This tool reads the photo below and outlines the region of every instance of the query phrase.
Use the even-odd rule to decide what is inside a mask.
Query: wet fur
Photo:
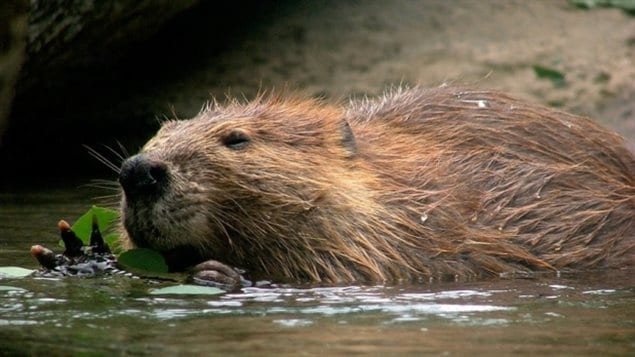
[[[622,139],[588,119],[522,102],[497,92],[452,88],[393,90],[381,98],[356,101],[342,108],[311,100],[263,96],[250,103],[213,104],[192,120],[167,122],[141,152],[169,166],[169,190],[155,202],[122,203],[122,213],[131,244],[166,251],[182,247],[194,247],[200,259],[213,259],[246,269],[256,276],[279,280],[335,283],[356,281],[373,282],[455,277],[467,278],[536,270],[565,270],[632,265],[635,260],[635,158],[625,147]],[[244,149],[232,150],[223,145],[223,138],[238,129],[252,139]]]

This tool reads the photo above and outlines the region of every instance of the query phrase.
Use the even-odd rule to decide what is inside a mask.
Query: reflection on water
[[[157,296],[149,294],[149,290],[165,284],[112,276],[90,279],[75,278],[49,279],[32,277],[0,280],[0,355],[25,354],[74,354],[88,352],[104,354],[162,355],[185,354],[221,355],[228,354],[266,355],[279,354],[301,355],[366,353],[371,354],[492,354],[625,355],[635,352],[635,273],[633,269],[571,276],[544,276],[533,279],[497,280],[466,283],[444,283],[403,286],[353,286],[329,288],[246,288],[243,292],[218,296]],[[57,240],[55,224],[59,218],[72,219],[82,213],[91,202],[86,196],[61,192],[47,192],[45,196],[5,194],[0,197],[0,266],[15,265],[34,268],[36,264],[28,255],[28,248],[35,242],[53,246]]]

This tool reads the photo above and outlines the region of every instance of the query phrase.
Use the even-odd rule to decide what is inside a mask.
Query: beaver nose
[[[119,175],[119,181],[125,193],[128,198],[136,198],[140,196],[147,196],[156,195],[162,193],[166,186],[168,173],[165,163],[155,161],[142,154],[138,154],[127,159],[122,164]]]

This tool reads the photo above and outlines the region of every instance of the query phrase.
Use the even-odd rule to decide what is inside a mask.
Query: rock
[[[3,0],[0,4],[0,147],[2,144],[2,137],[10,111],[11,105],[15,92],[15,88],[25,57],[26,42],[27,36],[28,8],[28,0]]]

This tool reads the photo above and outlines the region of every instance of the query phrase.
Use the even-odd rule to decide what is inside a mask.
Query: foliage
[[[96,206],[92,206],[89,210],[77,219],[71,228],[77,237],[81,239],[84,245],[88,245],[90,241],[90,236],[92,228],[93,215],[97,219],[99,230],[102,232],[111,232],[118,221],[119,217],[119,213],[117,211],[110,209]],[[115,246],[118,239],[118,233],[109,233],[104,237],[104,241],[111,247]],[[59,246],[64,247],[62,240],[59,241]]]
[[[148,273],[159,274],[164,274],[168,272],[168,267],[162,255],[149,249],[138,248],[123,252],[117,251],[117,247],[118,233],[110,233],[103,238],[107,244],[112,248],[114,253],[118,254],[117,261],[122,268],[144,275]],[[96,206],[92,206],[89,210],[77,219],[71,228],[74,233],[81,239],[84,245],[88,245],[90,241],[90,235],[92,230],[93,216],[97,221],[100,232],[107,232],[112,231],[119,219],[119,213],[111,209]]]
[[[35,271],[31,269],[27,269],[19,267],[6,266],[4,267],[0,267],[0,278],[19,278],[31,275],[31,274]]]
[[[551,81],[555,87],[562,87],[566,85],[565,79],[565,75],[561,72],[554,69],[539,65],[533,65],[534,72],[538,78],[542,79],[546,79]]]
[[[599,7],[613,7],[621,9],[631,15],[635,15],[635,0],[569,0],[572,4],[578,7],[586,9],[591,9]]]
[[[143,248],[137,248],[121,253],[118,257],[117,262],[123,269],[134,272],[136,271],[156,273],[163,274],[168,273],[168,267],[162,255],[155,251]]]

